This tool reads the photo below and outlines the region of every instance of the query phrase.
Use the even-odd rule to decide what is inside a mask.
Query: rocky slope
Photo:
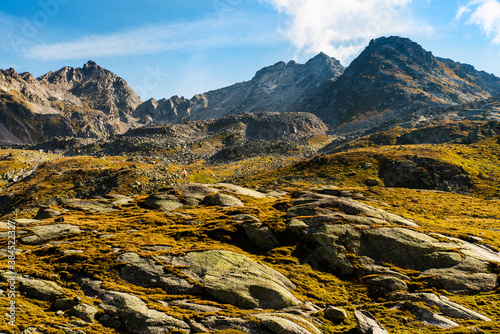
[[[137,125],[130,115],[141,102],[139,96],[130,88],[124,80],[107,70],[90,61],[81,68],[65,67],[58,71],[48,73],[36,79],[29,73],[16,73],[14,69],[0,70],[0,126],[3,131],[0,132],[0,143],[6,144],[19,143],[39,143],[50,139],[55,136],[71,136],[87,138],[96,138],[124,132],[129,128]]]
[[[124,133],[127,129],[139,126],[219,118],[225,116],[258,111],[282,112],[309,112],[318,116],[337,134],[366,134],[396,126],[415,127],[433,125],[445,121],[471,120],[476,121],[499,120],[494,99],[489,103],[483,102],[500,93],[500,79],[484,72],[477,71],[471,66],[436,57],[411,40],[397,37],[375,39],[345,70],[335,59],[321,53],[304,64],[281,62],[258,71],[252,80],[198,95],[189,100],[175,96],[169,99],[149,100],[141,104],[140,99],[121,78],[91,62],[77,69],[67,67],[35,79],[28,73],[17,74],[13,69],[0,72],[1,99],[0,112],[1,143],[39,143],[57,136],[71,136],[85,138],[104,138],[110,135]]]
[[[309,142],[310,138],[315,138],[319,141],[326,140],[327,125],[315,116],[308,113],[284,113],[258,112],[224,117],[214,120],[204,120],[175,124],[153,125],[132,129],[121,135],[105,140],[91,142],[66,138],[57,138],[42,144],[36,145],[31,149],[56,152],[68,155],[79,155],[83,154],[100,156],[106,155],[153,156],[177,163],[191,163],[199,159],[214,162],[227,162],[245,159],[258,156],[303,156],[312,154],[319,148]]]
[[[315,103],[322,88],[338,78],[344,70],[343,66],[336,60],[322,53],[302,65],[292,61],[288,63],[282,62],[259,70],[252,80],[236,84],[228,87],[194,96],[191,100],[175,96],[169,99],[156,100],[152,99],[145,102],[135,111],[134,116],[141,118],[144,122],[161,123],[206,119],[211,119],[243,113],[260,111],[287,112],[303,111],[315,113],[316,109]]]

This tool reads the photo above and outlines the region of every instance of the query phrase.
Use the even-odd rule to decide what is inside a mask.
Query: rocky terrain
[[[0,289],[8,291],[10,279],[16,280],[16,327],[9,327],[7,313],[0,331],[11,333],[103,333],[319,333],[495,333],[500,324],[498,286],[500,255],[498,190],[500,186],[497,171],[500,138],[496,136],[471,144],[459,143],[376,146],[317,156],[275,170],[255,171],[235,179],[242,165],[227,162],[213,165],[196,161],[187,166],[192,181],[202,179],[210,183],[181,184],[180,166],[150,157],[68,157],[36,151],[0,150],[0,172],[3,177],[0,192],[1,236],[4,240],[3,257],[7,262],[8,221],[14,222],[17,240],[15,273],[2,268]],[[166,131],[169,125],[132,130],[146,133]],[[219,127],[223,120],[201,122]],[[9,300],[2,297],[0,307],[7,309]],[[257,122],[259,115],[241,115]]]
[[[50,141],[31,147],[35,150],[41,150],[68,155],[98,155],[154,156],[173,163],[187,164],[199,160],[205,160],[213,163],[235,161],[258,156],[280,156],[289,157],[307,156],[314,153],[319,146],[312,144],[311,139],[321,142],[329,139],[326,137],[328,126],[315,116],[307,113],[283,113],[257,112],[224,117],[216,120],[207,120],[176,124],[153,125],[132,129],[121,135],[115,136],[105,140],[80,140],[73,138],[55,138]]]

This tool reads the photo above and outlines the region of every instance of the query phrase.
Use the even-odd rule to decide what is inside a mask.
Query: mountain
[[[322,112],[318,113],[325,121],[342,132],[362,131],[392,120],[417,112],[483,100],[500,93],[500,78],[482,71],[477,71],[472,66],[437,57],[409,39],[397,37],[383,37],[370,42],[368,46],[350,65],[338,79],[324,92]]]
[[[64,136],[89,137],[96,138],[124,132],[131,127],[137,125],[130,115],[142,101],[123,79],[109,71],[100,67],[95,63],[90,61],[81,68],[64,67],[58,71],[50,72],[36,79],[29,73],[17,73],[14,69],[0,70],[0,143],[38,143],[50,139],[55,136]]]
[[[258,111],[289,112],[301,111],[314,113],[340,134],[367,131],[384,123],[404,117],[484,100],[500,93],[500,79],[483,71],[478,71],[472,66],[437,57],[409,39],[398,37],[383,37],[371,41],[365,50],[345,69],[337,60],[322,53],[303,64],[281,62],[258,71],[252,80],[194,96],[191,100],[176,96],[169,99],[150,99],[138,107],[133,115],[147,124],[174,123],[195,120],[217,118],[241,113]]]
[[[336,60],[323,53],[321,53],[304,64],[299,64],[294,61],[288,63],[279,62],[274,65],[259,70],[251,80],[213,91],[202,94],[196,95],[190,100],[176,96],[169,99],[162,99],[158,101],[154,99],[150,99],[138,107],[134,115],[147,123],[166,123],[205,119],[213,119],[225,116],[249,112],[263,111],[284,112],[305,111],[315,113],[316,109],[315,102],[323,87],[327,86],[338,78],[344,72],[344,67]]]

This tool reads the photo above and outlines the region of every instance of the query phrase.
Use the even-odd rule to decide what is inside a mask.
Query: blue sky
[[[36,76],[67,66],[80,67],[90,59],[124,78],[143,99],[168,97],[175,95],[190,97],[195,94],[251,79],[257,70],[281,60],[304,62],[321,51],[340,60],[346,66],[358,55],[371,39],[382,36],[397,35],[411,38],[436,55],[471,64],[477,68],[500,76],[500,0],[202,0],[19,0],[1,2],[0,7],[0,68],[14,67],[18,72],[29,71]]]

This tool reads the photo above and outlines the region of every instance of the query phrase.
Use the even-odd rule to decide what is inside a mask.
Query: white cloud
[[[209,19],[192,22],[179,23],[164,25],[155,25],[117,33],[102,35],[94,35],[71,41],[47,44],[37,44],[25,49],[23,55],[28,58],[46,60],[83,59],[98,57],[152,54],[174,50],[181,50],[197,48],[254,45],[268,45],[282,39],[277,32],[273,34],[274,28],[265,23],[264,18],[258,20],[235,13],[224,19]]]
[[[468,3],[466,12],[462,9],[464,6],[460,7],[457,13],[458,18],[462,17],[464,13],[470,13],[468,22],[476,25],[491,39],[494,44],[500,44],[500,2],[496,0],[473,0]]]
[[[344,62],[356,55],[366,44],[370,39],[386,35],[403,35],[419,33],[432,33],[432,27],[413,18],[409,6],[413,0],[277,0],[259,0],[269,3],[278,11],[286,15],[287,19],[284,25],[280,30],[295,46],[300,51],[315,53],[322,51]]]
[[[457,11],[455,19],[457,20],[461,19],[464,15],[470,12],[470,6],[467,5],[463,5],[462,7],[461,5]]]

